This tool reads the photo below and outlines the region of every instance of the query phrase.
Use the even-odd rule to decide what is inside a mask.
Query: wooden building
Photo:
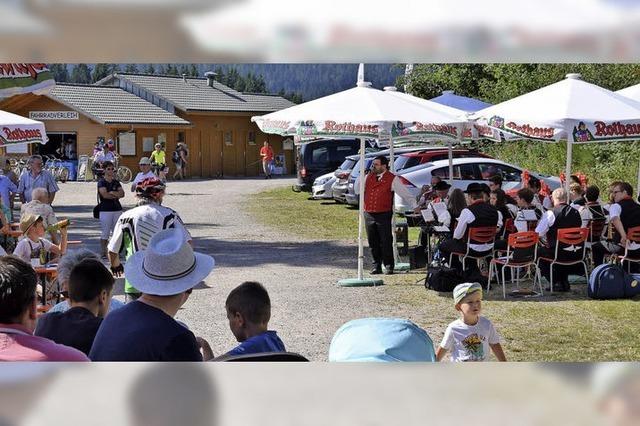
[[[294,153],[292,144],[283,142],[283,137],[263,134],[250,119],[252,115],[260,115],[294,105],[280,96],[238,92],[210,79],[205,79],[116,73],[93,85],[66,84],[60,83],[47,95],[39,96],[32,94],[16,96],[0,101],[0,109],[43,121],[50,140],[49,144],[29,146],[25,152],[13,149],[14,155],[24,155],[36,152],[46,154],[52,154],[64,140],[75,142],[78,155],[91,155],[96,141],[113,139],[124,164],[136,172],[139,158],[150,154],[155,143],[162,142],[169,156],[179,141],[185,142],[190,149],[188,175],[194,177],[257,176],[261,169],[259,151],[265,139],[271,143],[276,155],[284,155],[284,164],[289,173],[293,172]]]
[[[176,76],[158,76],[143,74],[114,73],[96,84],[116,86],[190,122],[193,126],[178,136],[179,140],[186,142],[190,150],[190,175],[207,177],[224,176],[257,176],[261,170],[259,151],[265,140],[271,143],[276,155],[284,155],[286,169],[290,174],[293,170],[295,157],[292,143],[283,143],[282,137],[262,133],[255,124],[251,122],[251,116],[265,114],[292,106],[291,102],[279,96],[263,94],[242,93],[234,90],[218,82],[213,78],[191,78]]]

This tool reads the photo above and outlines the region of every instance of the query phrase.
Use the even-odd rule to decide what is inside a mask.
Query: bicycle
[[[122,183],[130,183],[133,177],[132,171],[128,167],[119,165],[121,157],[117,154],[115,154],[115,160],[114,164],[116,171],[116,178]]]

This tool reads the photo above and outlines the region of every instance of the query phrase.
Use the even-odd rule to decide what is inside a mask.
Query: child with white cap
[[[482,288],[479,283],[461,283],[454,288],[453,295],[456,310],[461,313],[461,318],[450,323],[446,330],[442,341],[436,352],[437,361],[441,361],[447,352],[451,352],[451,358],[452,362],[483,361],[487,360],[490,348],[499,361],[507,361],[500,343],[501,339],[490,320],[481,316]]]

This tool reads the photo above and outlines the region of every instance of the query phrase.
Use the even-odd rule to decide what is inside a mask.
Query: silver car
[[[333,199],[332,185],[336,182],[336,175],[332,172],[322,175],[315,179],[312,186],[312,198],[317,199]]]
[[[502,176],[503,180],[502,189],[506,191],[517,188],[521,185],[521,179],[522,169],[517,166],[493,159],[478,157],[474,158],[463,158],[453,159],[453,188],[459,188],[465,190],[470,183],[488,183],[490,177],[496,175]],[[449,181],[449,160],[439,160],[403,170],[398,173],[403,183],[416,198],[422,186],[430,184],[432,176],[437,176],[446,181]],[[552,190],[560,187],[561,183],[559,178],[532,172],[528,172],[532,176],[544,181]],[[409,204],[396,194],[395,199],[395,211],[402,213],[411,210]]]

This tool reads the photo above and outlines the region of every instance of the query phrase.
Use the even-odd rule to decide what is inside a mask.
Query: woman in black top
[[[490,195],[490,204],[496,208],[500,212],[502,216],[502,227],[498,231],[498,236],[502,238],[506,238],[508,229],[506,227],[508,219],[515,219],[515,213],[517,210],[514,205],[512,210],[509,208],[506,202],[506,193],[501,189],[497,189],[492,191]]]
[[[463,209],[467,207],[466,199],[464,193],[461,189],[457,188],[450,193],[447,205],[447,208],[450,214],[451,218],[449,229],[453,232],[453,231],[457,225],[457,222]]]
[[[97,184],[99,201],[98,207],[102,233],[101,234],[101,242],[102,256],[106,259],[108,254],[107,247],[110,235],[113,230],[118,219],[122,213],[122,208],[119,199],[124,197],[124,191],[120,182],[115,177],[114,163],[108,161],[103,164],[104,170],[104,175]]]

